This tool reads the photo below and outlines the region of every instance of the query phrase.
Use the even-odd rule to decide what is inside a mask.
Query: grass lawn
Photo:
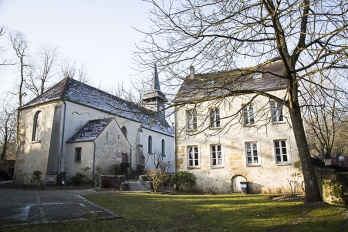
[[[272,232],[293,231],[328,231],[332,232],[339,231],[348,231],[348,225],[346,220],[347,208],[327,205],[323,203],[317,204],[305,205],[300,201],[276,201],[271,199],[272,196],[264,195],[173,195],[125,192],[126,193],[111,193],[85,196],[87,199],[108,209],[120,215],[123,219],[95,220],[88,220],[84,221],[34,225],[16,226],[2,228],[3,231],[118,231],[231,231],[268,231]]]

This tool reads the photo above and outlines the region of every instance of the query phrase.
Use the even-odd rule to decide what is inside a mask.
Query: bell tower
[[[167,100],[165,96],[161,91],[160,86],[158,74],[156,65],[154,66],[153,81],[151,89],[151,90],[143,94],[142,100],[146,108],[150,110],[154,111],[158,113],[158,119],[163,119],[165,118],[164,103],[168,101]]]

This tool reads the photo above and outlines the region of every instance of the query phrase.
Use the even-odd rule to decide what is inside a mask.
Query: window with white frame
[[[75,150],[75,162],[81,162],[82,154],[82,147],[76,147]]]
[[[271,112],[271,118],[273,123],[282,122],[283,122],[284,118],[283,120],[283,109],[281,104],[277,102],[272,101],[270,102]]]
[[[250,125],[254,125],[255,124],[254,111],[254,106],[252,105],[245,105],[243,108],[243,124],[246,126]]]
[[[187,121],[187,130],[196,130],[197,128],[197,114],[195,110],[188,110],[186,111]]]
[[[286,140],[275,140],[274,143],[274,148],[276,160],[276,163],[279,164],[285,163],[289,163],[289,158],[287,149]]]
[[[33,127],[32,137],[32,141],[40,141],[41,139],[42,118],[42,114],[41,111],[37,111],[34,116]]]
[[[188,160],[188,167],[198,167],[200,166],[200,162],[198,150],[198,146],[187,146]]]
[[[246,155],[246,159],[247,165],[253,165],[260,164],[260,160],[258,148],[258,143],[256,142],[247,142],[245,143]]]
[[[210,128],[219,128],[221,126],[220,117],[220,112],[219,108],[215,108],[210,110]]]
[[[212,166],[223,166],[223,159],[222,154],[221,145],[211,145],[211,154],[212,162]]]

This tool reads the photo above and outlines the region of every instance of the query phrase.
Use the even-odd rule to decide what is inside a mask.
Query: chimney
[[[191,64],[190,69],[190,79],[194,79],[195,71],[193,66]]]

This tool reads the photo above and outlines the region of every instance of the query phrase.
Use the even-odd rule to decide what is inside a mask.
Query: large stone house
[[[256,92],[268,93],[286,101],[286,93],[287,81],[276,76],[282,74],[283,64],[278,62],[258,69],[254,67],[238,70],[204,74],[195,74],[193,66],[178,92],[175,101],[178,106],[175,112],[176,171],[189,171],[197,175],[197,187],[200,191],[222,193],[241,192],[246,186],[244,180],[248,182],[248,190],[252,193],[278,193],[291,190],[287,180],[292,180],[292,174],[301,173],[299,156],[287,109],[278,102]],[[302,178],[297,181],[301,184]]]
[[[145,170],[153,168],[156,160],[160,159],[164,162],[174,163],[174,131],[164,118],[164,111],[156,113],[157,109],[162,109],[166,99],[159,86],[158,76],[155,68],[153,89],[144,95],[142,105],[127,101],[70,78],[66,78],[19,109],[20,119],[20,125],[18,133],[20,141],[17,151],[14,175],[17,183],[29,182],[34,171],[40,171],[46,183],[55,183],[56,175],[62,172],[67,172],[67,177],[73,176],[83,168],[91,168],[90,175],[94,175],[98,166],[102,169],[101,174],[113,174],[113,166],[122,162],[130,162],[130,171],[135,171],[139,165],[144,165],[144,159],[148,161],[145,165]]]

